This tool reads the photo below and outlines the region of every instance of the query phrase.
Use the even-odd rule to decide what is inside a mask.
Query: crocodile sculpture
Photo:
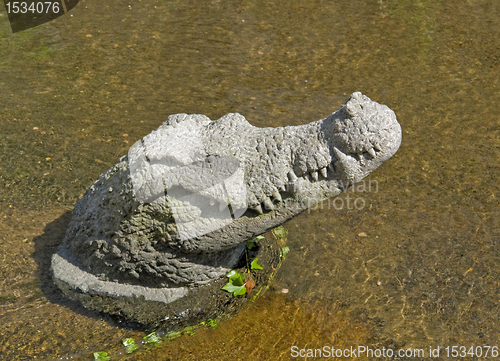
[[[150,300],[168,303],[185,296],[190,287],[207,284],[221,277],[238,262],[242,255],[246,241],[277,226],[322,200],[338,195],[349,184],[357,183],[395,153],[401,142],[401,129],[392,110],[356,91],[340,109],[325,119],[303,125],[274,128],[253,127],[242,115],[235,113],[228,114],[217,120],[211,120],[203,115],[174,114],[157,129],[133,145],[128,154],[98,179],[75,205],[65,238],[52,260],[52,270],[58,286],[78,292],[113,297],[141,297]]]

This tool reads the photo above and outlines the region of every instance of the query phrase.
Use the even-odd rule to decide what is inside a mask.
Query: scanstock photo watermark
[[[379,186],[377,180],[371,180],[367,181],[363,179],[355,185],[348,181],[344,181],[340,180],[340,185],[342,192],[339,196],[333,198],[329,198],[325,200],[308,200],[308,211],[320,209],[331,209],[340,210],[344,209],[353,210],[353,209],[360,210],[365,208],[366,202],[364,198],[362,197],[363,193],[367,193],[378,192]]]
[[[4,0],[5,10],[8,16],[12,31],[14,33],[35,27],[55,19],[65,14],[75,7],[78,4],[79,0],[67,0],[45,1],[36,0],[18,1]]]
[[[366,346],[335,347],[331,346],[324,346],[320,348],[300,348],[294,345],[290,348],[292,358],[305,358],[309,359],[316,358],[348,358],[352,359],[361,358],[416,358],[420,359],[425,358],[429,359],[446,357],[447,358],[462,358],[466,357],[475,358],[499,358],[499,353],[498,346],[449,346],[444,347],[440,346],[431,346],[423,348],[406,348],[396,349],[381,347],[381,348]]]

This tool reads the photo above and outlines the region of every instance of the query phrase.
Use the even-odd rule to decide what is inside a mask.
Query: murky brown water
[[[0,360],[49,360],[69,355],[77,359],[92,359],[93,351],[118,351],[122,337],[142,338],[146,333],[133,331],[64,299],[51,282],[48,269],[50,257],[60,242],[73,204],[103,171],[110,167],[137,140],[159,126],[172,112],[201,113],[215,119],[229,112],[239,111],[255,126],[298,125],[322,118],[338,108],[354,90],[394,109],[403,128],[403,143],[397,154],[366,180],[378,182],[378,188],[351,191],[336,202],[288,221],[290,253],[271,289],[251,307],[214,329],[204,329],[131,355],[116,356],[111,360],[291,360],[291,346],[302,348],[369,346],[373,348],[423,348],[426,356],[406,360],[428,359],[428,347],[500,345],[500,209],[499,205],[500,113],[500,2],[496,0],[447,1],[443,0],[227,1],[82,0],[71,14],[39,27],[12,35],[4,7],[0,5],[0,214],[2,233],[0,247]],[[347,209],[347,195],[361,209]]]

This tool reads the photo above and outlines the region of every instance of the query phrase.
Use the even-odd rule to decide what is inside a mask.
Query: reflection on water
[[[261,1],[106,1],[82,0],[69,15],[33,29],[12,35],[4,8],[0,8],[0,109],[0,217],[3,226],[0,247],[0,358],[8,360],[50,359],[73,354],[75,359],[89,359],[95,350],[119,351],[121,337],[141,338],[145,335],[66,300],[51,283],[47,265],[64,231],[72,205],[91,184],[141,137],[153,130],[172,112],[202,113],[215,119],[229,112],[241,112],[252,124],[264,127],[302,124],[328,116],[356,90],[394,109],[403,128],[403,143],[397,154],[368,178],[378,180],[378,191],[356,193],[366,204],[362,209],[316,209],[288,222],[290,253],[271,290],[251,307],[214,329],[203,329],[192,336],[183,336],[139,355],[123,355],[114,359],[153,360],[289,359],[292,345],[305,348],[356,346],[420,348],[455,345],[494,345],[498,343],[500,278],[498,183],[500,151],[499,133],[500,4],[497,0],[439,1],[423,0]]]

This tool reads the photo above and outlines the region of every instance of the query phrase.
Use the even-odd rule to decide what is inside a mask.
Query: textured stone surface
[[[97,280],[147,287],[180,288],[206,284],[221,277],[238,262],[247,240],[276,226],[323,200],[338,195],[348,184],[357,183],[395,153],[401,143],[401,129],[392,110],[371,100],[359,92],[352,94],[349,100],[328,118],[299,126],[275,128],[256,128],[241,115],[233,112],[213,121],[202,115],[175,114],[171,116],[157,129],[135,144],[126,156],[97,180],[75,206],[65,239],[54,259],[56,265],[63,258],[79,267]],[[53,265],[56,280],[62,277]]]
[[[281,248],[286,240],[269,237],[260,241],[260,246],[246,252],[249,259],[256,257],[263,270],[251,270],[251,275],[256,284],[254,289],[244,296],[235,297],[231,294],[221,289],[227,282],[226,276],[201,287],[152,287],[128,284],[117,282],[100,280],[91,274],[80,269],[72,256],[60,251],[53,257],[52,264],[53,273],[59,275],[53,279],[58,287],[70,298],[81,303],[87,308],[117,316],[130,322],[147,325],[148,329],[152,327],[158,331],[165,331],[180,330],[187,326],[192,326],[208,319],[216,319],[230,316],[238,312],[265,292],[274,276],[282,264]],[[239,272],[246,272],[245,261],[238,263],[237,268]]]

